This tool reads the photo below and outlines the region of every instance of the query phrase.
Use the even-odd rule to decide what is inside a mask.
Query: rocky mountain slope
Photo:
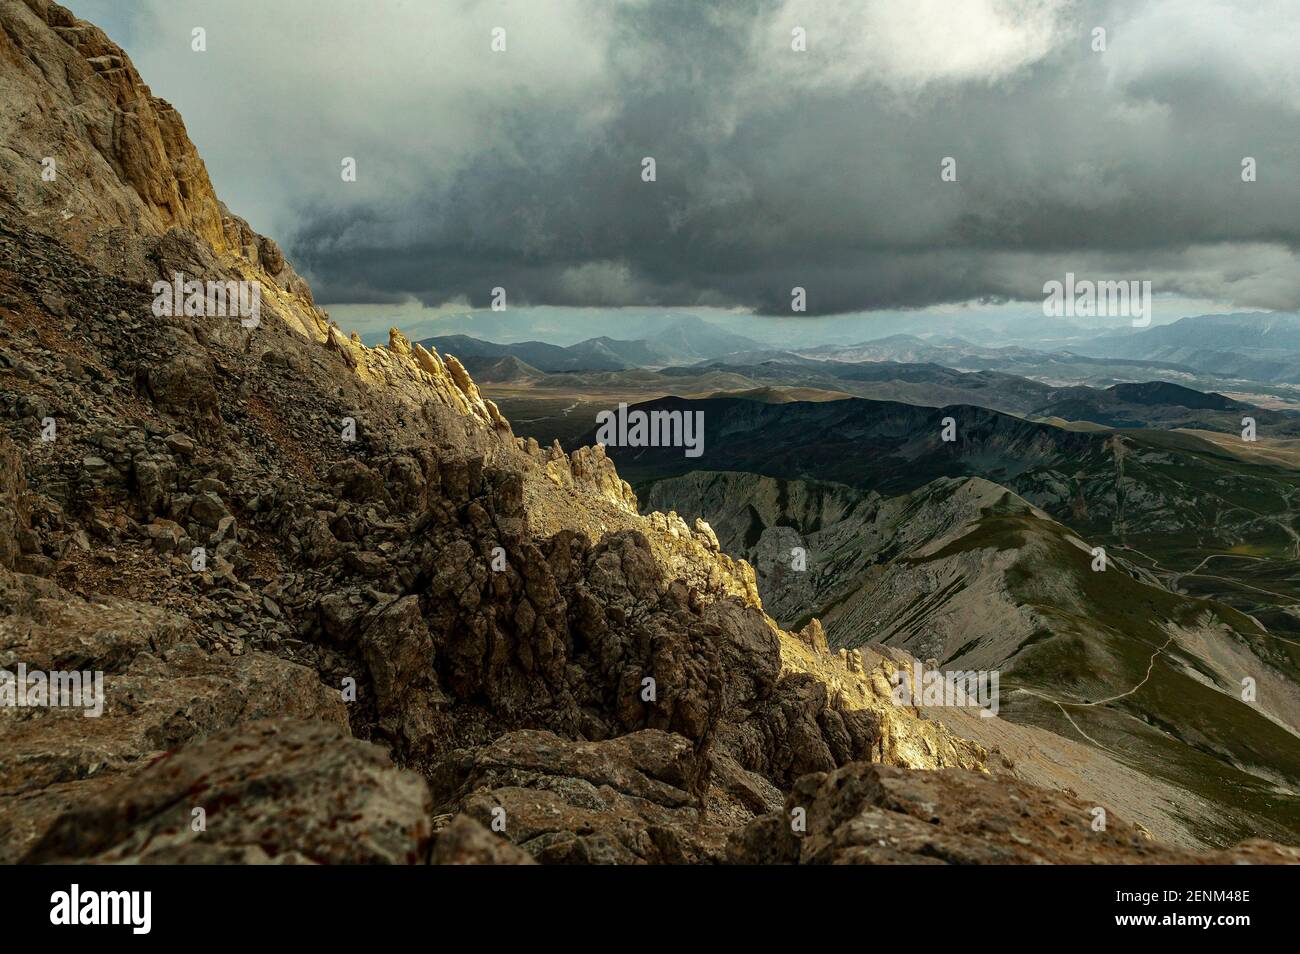
[[[1112,786],[1000,752],[889,696],[889,678],[904,657],[828,648],[819,623],[784,631],[761,609],[752,568],[723,554],[709,526],[637,511],[635,496],[599,448],[545,449],[518,437],[458,362],[392,335],[387,347],[368,348],[333,327],[276,247],[222,207],[174,109],[150,93],[126,57],[101,31],[47,0],[4,0],[0,5],[0,625],[0,669],[103,671],[103,715],[48,706],[0,706],[0,861],[377,863],[829,861],[1296,861],[1300,851],[1255,842],[1212,856],[1160,844],[1120,818],[1094,832],[1092,809]],[[256,282],[263,291],[261,321],[252,328],[231,317],[155,315],[150,284],[180,271],[189,279]],[[864,850],[822,848],[826,834],[857,817],[877,834]],[[809,811],[807,851],[782,833],[792,797]],[[943,809],[921,832],[905,787],[937,797]],[[40,175],[52,155],[57,177]]]
[[[1004,486],[1097,545],[1104,545],[1159,578],[1168,589],[1215,599],[1257,619],[1277,636],[1300,642],[1300,527],[1296,522],[1300,473],[1289,442],[1196,431],[1073,429],[961,405],[932,409],[875,401],[803,402],[767,405],[733,399],[647,402],[637,407],[703,411],[705,466],[780,478],[834,482],[891,496],[916,490],[935,478],[977,476]],[[676,448],[611,448],[622,473],[643,488],[664,477],[683,474],[699,466]],[[1165,385],[1117,387],[1126,403],[1167,400]],[[1199,395],[1203,403],[1231,403],[1214,395]],[[571,441],[574,447],[595,435],[591,430]],[[943,441],[945,421],[950,419],[952,441]]]
[[[1202,838],[1215,844],[1263,829],[1289,841],[1300,837],[1293,781],[1300,770],[1300,662],[1293,643],[1277,638],[1257,621],[1220,603],[1169,592],[1154,575],[1110,552],[1101,570],[1091,544],[1005,489],[981,479],[942,479],[901,497],[885,498],[839,486],[728,473],[698,473],[653,484],[645,504],[709,519],[725,551],[753,560],[767,608],[783,625],[798,626],[810,616],[821,617],[832,647],[881,643],[936,662],[942,669],[999,671],[1002,682],[1001,717],[1042,727],[1097,748],[1136,770],[1197,795],[1200,811],[1186,798],[1176,811]],[[1243,702],[1241,680],[1249,676],[1259,688],[1257,699]]]

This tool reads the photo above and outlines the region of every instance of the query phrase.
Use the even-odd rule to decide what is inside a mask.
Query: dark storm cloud
[[[792,287],[804,287],[810,314],[922,306],[978,299],[1034,299],[1063,272],[1156,280],[1156,291],[1196,293],[1257,307],[1295,308],[1300,296],[1300,13],[1289,3],[1148,2],[1116,4],[1037,0],[886,3],[789,0],[718,5],[679,0],[554,4],[552,19],[521,20],[530,6],[468,3],[452,11],[469,38],[422,64],[382,45],[401,44],[413,28],[395,18],[357,39],[357,60],[404,62],[387,87],[349,71],[351,88],[317,77],[293,87],[300,139],[276,145],[279,170],[264,193],[293,255],[326,302],[390,302],[411,295],[431,305],[460,299],[481,307],[501,285],[513,304],[616,305],[739,305],[789,314]],[[336,155],[357,155],[359,182],[338,182]],[[509,51],[490,53],[487,30],[497,22],[509,29]],[[799,24],[808,30],[808,52],[792,52],[789,30]],[[940,161],[956,158],[958,182],[940,181]],[[1245,155],[1258,161],[1258,182],[1240,180]],[[657,182],[640,180],[643,156],[657,160]],[[1090,48],[1095,26],[1108,30],[1104,54]]]

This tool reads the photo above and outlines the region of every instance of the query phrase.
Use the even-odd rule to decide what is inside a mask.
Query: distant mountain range
[[[1173,323],[1135,332],[1117,332],[1096,337],[1076,345],[1076,350],[1092,356],[1168,362],[1216,374],[1266,382],[1300,384],[1300,315],[1285,313],[1251,313],[1187,317]]]
[[[971,342],[954,334],[924,336],[895,334],[858,343],[773,348],[692,315],[646,320],[647,335],[634,339],[599,336],[564,345],[534,339],[505,344],[461,334],[425,338],[420,343],[457,355],[476,376],[507,354],[542,373],[577,373],[651,369],[684,376],[699,372],[697,366],[746,374],[753,368],[755,380],[765,384],[825,388],[825,381],[808,380],[816,368],[842,380],[883,381],[882,373],[864,367],[884,362],[936,366],[957,371],[999,372],[1058,388],[1079,385],[1100,388],[1137,382],[1161,381],[1201,391],[1236,392],[1237,396],[1256,397],[1272,407],[1300,403],[1292,386],[1300,384],[1300,317],[1286,313],[1202,315],[1138,332],[1130,328],[1091,336],[1071,325],[1068,338],[1018,338],[1027,344],[999,347]],[[1019,413],[1030,413],[1035,407],[1013,400],[986,405]],[[1113,417],[1115,426],[1133,426],[1140,418]],[[859,396],[890,397],[857,389],[848,391]],[[496,382],[509,368],[488,372]],[[857,365],[852,372],[827,366]],[[898,399],[915,402],[916,396],[899,394]],[[809,370],[792,375],[796,365]],[[987,329],[971,328],[985,338]],[[943,403],[936,395],[927,404]],[[774,380],[779,374],[793,380]]]
[[[474,375],[503,357],[510,356],[541,372],[609,371],[693,363],[740,351],[759,349],[758,342],[716,327],[695,316],[684,316],[646,338],[631,340],[596,337],[565,347],[534,340],[501,345],[465,335],[434,336],[420,341],[422,345],[455,355]]]
[[[1254,418],[1259,432],[1285,436],[1300,435],[1300,414],[1263,409],[1213,392],[1207,393],[1166,381],[1127,382],[1100,388],[1085,386],[1056,386],[1016,375],[990,370],[965,372],[930,363],[819,361],[797,356],[740,364],[736,354],[687,369],[669,368],[658,372],[663,376],[686,381],[702,372],[727,372],[759,385],[810,388],[879,400],[896,400],[929,407],[966,403],[1028,417],[1083,421],[1116,428],[1192,428],[1239,433],[1244,415]],[[750,360],[761,358],[763,353],[749,355]]]
[[[1035,419],[1088,423],[1111,428],[1184,428],[1240,434],[1245,416],[1254,419],[1258,434],[1283,437],[1300,436],[1300,413],[1265,409],[1213,392],[1208,393],[1167,381],[1127,382],[1099,388],[1081,385],[1059,386],[999,371],[960,371],[932,363],[822,361],[787,352],[745,351],[685,366],[677,365],[656,370],[636,369],[589,370],[575,365],[613,363],[592,358],[596,349],[583,345],[562,349],[536,343],[500,345],[469,339],[435,339],[434,346],[457,355],[483,384],[501,387],[492,394],[512,409],[525,388],[533,397],[592,396],[603,393],[634,401],[666,396],[741,396],[756,400],[824,400],[849,397],[899,401],[928,408],[966,403]],[[541,419],[529,409],[520,419],[529,422]],[[577,434],[566,420],[563,440]],[[546,373],[541,365],[564,368],[563,373]],[[528,434],[548,443],[552,434]]]
[[[890,361],[906,363],[930,363],[965,371],[989,370],[1019,375],[1054,384],[1085,384],[1102,387],[1137,380],[1160,379],[1211,389],[1226,386],[1231,379],[1212,370],[1201,370],[1185,364],[1163,360],[1100,356],[1082,353],[1078,349],[1062,350],[1016,346],[997,347],[972,343],[960,338],[925,338],[901,334],[856,344],[824,346],[799,350],[800,357],[822,360],[855,363]]]
[[[593,315],[587,319],[593,335],[576,339],[584,325],[580,314],[483,314],[433,323],[457,333],[418,338],[423,341],[442,342],[461,359],[511,354],[545,372],[594,371],[687,364],[727,357],[735,364],[813,360],[933,363],[960,370],[998,370],[1060,384],[1085,383],[1096,387],[1136,380],[1161,379],[1203,389],[1224,389],[1231,380],[1271,384],[1300,384],[1300,315],[1264,312],[1193,316],[1140,331],[1127,327],[1102,332],[1063,322],[1044,327],[1041,318],[1006,321],[994,329],[978,323],[915,321],[930,331],[910,333],[904,320],[874,322],[881,332],[901,329],[854,343],[829,343],[813,330],[786,341],[771,328],[772,319],[756,319],[753,337],[737,332],[734,316],[723,325],[688,313],[633,316]],[[627,337],[626,328],[638,328],[639,338]]]

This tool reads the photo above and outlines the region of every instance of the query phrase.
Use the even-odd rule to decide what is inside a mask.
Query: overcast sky
[[[1293,0],[881,0],[509,0],[503,3],[462,0],[220,0],[64,0],[124,46],[149,84],[180,110],[223,199],[260,230],[279,238],[324,303],[487,303],[493,286],[506,287],[510,304],[720,306],[789,314],[792,286],[806,287],[809,314],[929,307],[968,301],[1042,301],[1042,284],[1072,271],[1081,277],[1149,279],[1157,293],[1244,309],[1300,309],[1300,4]],[[356,158],[357,182],[341,180],[342,158]],[[207,52],[191,51],[191,30],[207,31]],[[1257,182],[1242,182],[1243,157],[1257,161]],[[957,182],[941,181],[943,158],[955,158]],[[642,181],[642,158],[655,158],[657,182]],[[505,28],[506,52],[490,49],[495,27]],[[807,50],[791,49],[794,28],[806,30]],[[1105,52],[1093,51],[1097,27],[1105,29]]]

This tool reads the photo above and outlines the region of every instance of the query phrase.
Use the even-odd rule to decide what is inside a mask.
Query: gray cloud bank
[[[216,8],[183,0],[149,0],[122,24],[143,74],[181,109],[224,197],[260,227],[281,236],[324,302],[460,301],[482,307],[500,285],[512,304],[746,306],[768,314],[789,313],[792,286],[804,287],[809,314],[918,307],[972,300],[1037,300],[1045,282],[1072,271],[1081,276],[1151,279],[1156,291],[1226,301],[1248,308],[1297,309],[1300,299],[1300,9],[1292,0],[1146,0],[1110,3],[1063,0],[743,0],[719,5],[688,0],[566,0],[423,4],[230,0]],[[189,51],[189,29],[204,23],[210,32],[207,54]],[[940,181],[943,157],[956,159],[957,182]],[[357,159],[356,183],[339,175],[343,156]],[[656,159],[657,182],[641,181],[644,156]],[[506,52],[490,50],[492,28],[506,30]],[[1257,182],[1242,182],[1242,159],[1257,161]],[[790,49],[795,27],[806,29],[807,51]],[[1092,50],[1097,26],[1106,29],[1106,51]],[[93,19],[93,0],[72,5]]]

